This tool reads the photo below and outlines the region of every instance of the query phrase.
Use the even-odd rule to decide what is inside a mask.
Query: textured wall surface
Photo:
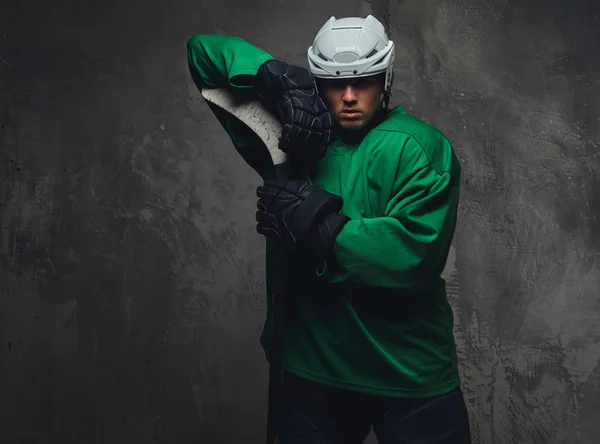
[[[331,15],[377,14],[388,26],[397,46],[396,80],[393,103],[441,128],[451,139],[463,164],[463,193],[455,244],[445,272],[455,313],[463,382],[472,421],[474,444],[597,444],[600,440],[600,160],[600,5],[593,0],[487,0],[321,1],[309,7],[302,1],[143,2],[139,0],[106,0],[102,2],[3,0],[0,10],[0,222],[0,441],[4,443],[261,443],[265,429],[267,368],[258,341],[265,309],[263,240],[254,232],[254,190],[260,178],[242,162],[189,79],[185,56],[185,40],[194,33],[236,34],[293,63],[304,64],[305,49],[320,26]]]

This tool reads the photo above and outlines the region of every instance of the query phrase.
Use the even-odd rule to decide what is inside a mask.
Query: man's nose
[[[344,91],[342,99],[346,102],[355,102],[357,99],[354,88],[350,85],[347,85]]]

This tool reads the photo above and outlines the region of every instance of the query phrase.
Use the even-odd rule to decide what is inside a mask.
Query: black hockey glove
[[[306,181],[298,180],[282,181],[272,180],[257,188],[258,197],[256,217],[257,222],[257,232],[265,236],[281,239],[289,246],[294,247],[298,246],[308,248],[317,260],[327,260],[333,252],[333,246],[336,236],[350,219],[339,212],[344,204],[341,197],[323,190],[316,189]]]
[[[293,158],[310,164],[322,159],[326,153],[327,146],[331,139],[332,131],[332,118],[321,98],[318,94],[310,72],[305,68],[289,65],[285,62],[277,60],[269,60],[259,67],[256,77],[256,90],[262,103],[280,118],[283,127],[279,142],[279,149],[288,154]]]

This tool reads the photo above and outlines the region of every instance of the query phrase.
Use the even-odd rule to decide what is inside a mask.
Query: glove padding
[[[317,91],[310,72],[305,68],[289,65],[285,62],[277,60],[269,60],[261,65],[256,76],[256,90],[263,104],[277,115],[283,126],[278,145],[279,149],[296,159],[309,163],[320,160],[325,156],[327,147],[332,135],[332,118]]]
[[[281,239],[289,245],[307,247],[317,260],[325,260],[329,258],[332,252],[335,238],[349,218],[339,213],[344,202],[341,197],[323,190],[316,189],[306,181],[298,180],[282,181],[265,181],[264,185],[258,187],[256,193],[258,197],[256,217],[258,233],[268,237]]]

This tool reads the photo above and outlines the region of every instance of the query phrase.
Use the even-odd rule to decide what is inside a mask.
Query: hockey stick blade
[[[282,125],[273,114],[262,105],[258,99],[243,99],[230,88],[202,88],[201,93],[204,99],[223,109],[241,121],[257,134],[267,148],[272,159],[274,165],[280,165],[286,162],[286,154],[278,148],[279,137],[282,129]]]

